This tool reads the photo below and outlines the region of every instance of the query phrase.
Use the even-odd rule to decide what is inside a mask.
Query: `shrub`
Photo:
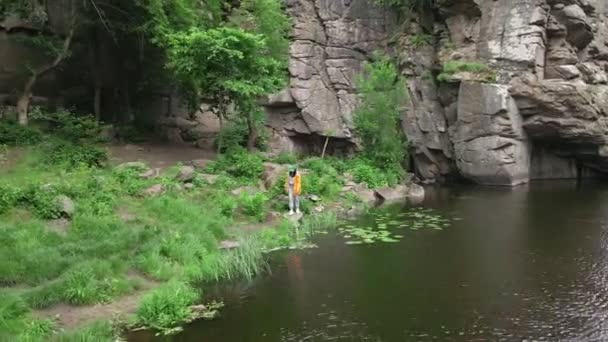
[[[367,183],[371,189],[389,185],[390,186],[397,184],[401,177],[400,170],[383,169],[377,168],[371,161],[360,158],[352,161],[351,166],[349,170],[352,174],[355,182],[360,183]]]
[[[37,129],[29,126],[23,126],[11,121],[4,122],[0,121],[0,145],[17,146],[34,145],[39,143],[43,140],[43,136],[41,132]]]
[[[489,68],[486,64],[480,62],[472,61],[467,61],[458,60],[454,61],[449,61],[443,64],[442,71],[437,77],[437,80],[441,82],[447,82],[452,81],[452,76],[460,72],[469,72],[475,74],[477,74],[482,81],[491,82],[495,81],[496,75],[494,71]]]
[[[61,139],[76,143],[86,142],[87,143],[94,143],[99,141],[100,133],[103,126],[92,115],[79,115],[68,110],[61,110],[54,112],[46,112],[39,108],[34,108],[30,114],[30,118],[43,121],[48,122],[50,132]]]
[[[88,167],[99,167],[104,165],[108,159],[106,151],[101,148],[91,144],[83,143],[76,143],[64,140],[54,140],[42,146],[43,155],[41,163],[47,165],[59,165],[71,169],[84,165]]]
[[[114,328],[110,322],[105,322],[101,321],[92,324],[84,328],[82,328],[74,332],[68,332],[64,333],[57,337],[53,339],[53,341],[62,342],[91,342],[112,341],[117,340],[116,333]]]
[[[272,159],[272,162],[279,164],[296,164],[297,162],[297,157],[295,154],[291,153],[286,153],[284,152],[279,154],[279,155]]]
[[[266,205],[268,201],[268,197],[261,192],[253,194],[243,193],[239,199],[239,204],[244,214],[251,217],[255,217],[259,222],[263,221],[266,215]]]
[[[263,159],[258,153],[250,153],[240,147],[220,156],[208,166],[208,171],[215,173],[225,172],[234,177],[251,182],[257,182],[261,174],[264,170]]]
[[[400,76],[396,67],[387,57],[379,56],[377,60],[364,66],[364,73],[357,80],[357,86],[361,94],[361,103],[354,113],[354,120],[356,131],[361,141],[363,148],[363,155],[378,168],[386,170],[402,169],[402,165],[407,162],[407,143],[400,126],[400,112],[405,100],[404,94],[407,94],[404,79]]]
[[[121,276],[117,276],[117,271],[109,261],[101,260],[89,260],[76,265],[67,273],[64,285],[64,299],[73,304],[80,305],[106,302],[119,295],[124,294],[130,291],[131,287],[128,281]]]
[[[1,214],[7,211],[15,205],[16,205],[21,196],[21,192],[20,188],[11,185],[6,183],[0,183],[0,214]]]
[[[428,34],[422,33],[420,34],[414,35],[410,37],[410,43],[415,47],[420,47],[430,45],[432,42],[432,36]]]
[[[176,326],[191,318],[192,314],[190,307],[199,297],[199,293],[185,283],[174,280],[160,287],[150,294],[144,297],[137,312],[137,321],[145,326],[163,331],[167,331]]]

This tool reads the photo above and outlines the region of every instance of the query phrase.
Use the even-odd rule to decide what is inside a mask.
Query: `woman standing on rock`
[[[300,213],[300,199],[299,199],[301,192],[301,176],[297,169],[296,165],[289,166],[288,176],[286,182],[286,190],[289,195],[289,215],[293,215],[295,209],[295,213]]]

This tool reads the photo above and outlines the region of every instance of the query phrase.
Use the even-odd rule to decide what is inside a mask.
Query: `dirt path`
[[[139,161],[144,162],[152,168],[156,168],[165,169],[181,162],[185,162],[198,159],[214,159],[216,155],[214,151],[197,148],[191,146],[154,143],[147,143],[143,144],[112,145],[108,147],[111,164],[116,165],[124,162]]]
[[[85,306],[74,306],[66,304],[59,304],[49,308],[32,311],[32,316],[43,319],[52,319],[56,321],[59,327],[69,330],[79,328],[103,319],[113,319],[130,315],[135,313],[139,306],[143,297],[152,290],[159,286],[159,283],[134,272],[129,272],[129,279],[135,279],[142,284],[142,288],[132,294],[114,299],[111,303]]]

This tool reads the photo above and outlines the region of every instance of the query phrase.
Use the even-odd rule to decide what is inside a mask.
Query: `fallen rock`
[[[232,240],[224,240],[219,243],[219,249],[234,249],[240,247],[240,243],[238,241]]]
[[[272,188],[281,177],[283,175],[287,173],[287,166],[273,163],[264,163],[264,171],[262,175],[262,180],[266,189]]]
[[[400,201],[406,199],[408,195],[408,187],[404,185],[398,185],[394,187],[387,187],[375,190],[375,194],[378,199],[382,201],[389,202]]]
[[[417,204],[421,204],[424,201],[425,197],[425,191],[423,187],[417,184],[410,184],[407,194],[407,198],[409,203],[417,205]]]
[[[73,201],[68,197],[64,195],[60,195],[56,197],[55,201],[58,212],[63,215],[68,217],[72,217],[72,216],[75,212],[75,205]]]
[[[323,205],[319,205],[315,207],[314,206],[313,211],[317,213],[321,213],[321,212],[325,211],[325,207]]]
[[[148,170],[148,166],[143,162],[137,161],[133,161],[135,162],[127,162],[120,164],[115,168],[118,169],[131,169],[142,172]]]
[[[355,190],[354,195],[358,198],[364,203],[367,204],[371,203],[376,202],[377,199],[374,191],[370,189],[362,188],[361,189]]]
[[[313,194],[311,194],[307,196],[307,200],[308,199],[311,201],[317,203],[315,202],[320,202],[321,200],[322,199],[318,196]]]
[[[298,225],[300,221],[301,221],[303,217],[303,213],[295,213],[291,215],[288,214],[290,213],[285,213],[284,216],[287,219],[293,224],[296,225]]]
[[[186,190],[190,190],[194,189],[194,184],[190,183],[186,183],[184,186],[185,191]]]
[[[156,184],[152,186],[143,191],[143,194],[149,196],[156,196],[162,194],[164,191],[164,186],[161,184]]]
[[[182,166],[179,171],[175,178],[177,181],[186,182],[190,182],[195,178],[196,174],[195,168],[192,166]]]
[[[218,175],[206,174],[199,174],[198,176],[202,179],[207,183],[211,185],[215,184],[217,181],[219,177]]]
[[[211,161],[212,160],[204,159],[198,159],[194,160],[191,160],[185,164],[193,167],[197,170],[202,170],[206,169],[209,164]]]
[[[246,193],[250,195],[260,192],[261,191],[257,188],[252,186],[242,186],[244,187],[240,187],[233,190],[231,192],[233,195],[238,196],[244,193]]]
[[[147,171],[140,173],[138,176],[143,179],[150,179],[158,177],[160,173],[160,169],[156,168],[157,169],[151,169]]]

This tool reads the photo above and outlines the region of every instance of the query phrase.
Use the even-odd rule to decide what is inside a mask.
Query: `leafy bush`
[[[4,183],[0,183],[0,214],[4,213],[14,206],[21,197],[21,190],[17,187],[10,184]]]
[[[360,183],[367,183],[370,188],[378,188],[384,186],[391,186],[396,184],[401,177],[400,170],[381,169],[373,165],[373,163],[365,159],[360,158],[352,161],[351,166],[349,170],[352,174],[355,182]]]
[[[191,318],[192,313],[190,307],[200,297],[198,292],[183,282],[171,281],[160,287],[150,294],[144,297],[140,306],[137,312],[137,318],[139,322],[145,326],[163,331],[167,331],[176,326]]]
[[[65,281],[64,299],[73,304],[80,305],[106,302],[119,295],[124,294],[130,291],[131,287],[128,281],[123,276],[116,276],[117,272],[114,267],[110,262],[103,260],[90,260],[76,265],[67,273]]]
[[[491,82],[495,81],[496,75],[494,71],[489,68],[486,64],[480,62],[472,61],[467,61],[457,60],[455,61],[449,61],[443,64],[442,71],[437,77],[437,80],[441,82],[447,82],[452,81],[453,75],[454,75],[460,72],[469,72],[475,74],[477,74],[482,81]]]
[[[279,155],[272,159],[272,162],[279,164],[296,164],[298,159],[296,155],[292,153],[288,153],[284,152],[279,154]]]
[[[270,250],[280,248],[284,248],[288,247],[294,243],[296,239],[295,240],[294,228],[293,223],[287,220],[283,220],[276,228],[270,228],[262,230],[256,235],[259,240],[266,250]]]
[[[92,115],[79,115],[73,112],[66,110],[61,110],[54,112],[46,112],[39,108],[35,108],[30,112],[30,117],[34,119],[47,122],[49,125],[49,132],[62,139],[75,143],[85,142],[90,143],[98,142],[101,130],[103,127]]]
[[[266,205],[268,201],[268,197],[263,193],[259,192],[254,194],[243,193],[239,199],[239,204],[244,214],[251,217],[255,217],[259,222],[263,221],[266,215]]]
[[[35,145],[39,143],[43,140],[42,132],[35,128],[28,126],[23,126],[18,124],[11,121],[3,122],[5,121],[0,121],[0,145],[16,146]]]
[[[217,173],[225,172],[230,175],[237,178],[251,182],[257,182],[261,174],[264,170],[263,159],[259,154],[254,153],[250,153],[241,148],[239,148],[220,156],[208,166],[208,172]]]
[[[357,80],[357,86],[361,94],[361,104],[354,113],[354,120],[356,131],[361,141],[363,149],[363,155],[379,169],[387,170],[402,169],[402,165],[407,162],[407,143],[400,126],[400,112],[405,100],[405,81],[400,75],[394,64],[386,57],[379,56],[377,60],[364,66],[364,73]]]
[[[414,35],[410,37],[410,43],[415,47],[429,46],[432,42],[432,36],[428,34],[422,33],[420,34]]]
[[[97,322],[73,332],[68,332],[64,333],[57,337],[53,339],[53,341],[62,342],[91,342],[110,341],[117,340],[116,333],[114,328],[110,322]]]
[[[341,190],[343,181],[338,172],[332,165],[332,163],[329,159],[311,158],[302,163],[301,167],[307,170],[302,176],[302,190],[303,194],[313,194],[324,197],[329,198],[335,197]],[[305,205],[302,200],[301,206],[305,206]]]
[[[98,167],[102,166],[106,163],[108,158],[107,153],[104,149],[91,144],[81,143],[76,143],[64,140],[54,140],[42,146],[43,154],[41,163],[48,165],[60,165],[72,169],[83,165],[90,167]]]

